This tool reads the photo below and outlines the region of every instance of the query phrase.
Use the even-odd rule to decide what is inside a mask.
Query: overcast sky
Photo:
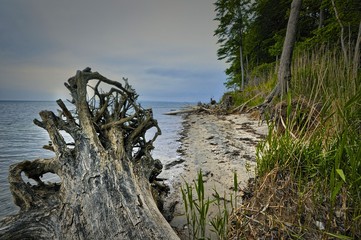
[[[112,80],[122,81],[122,77],[127,77],[130,83],[140,95],[140,100],[183,101],[208,101],[212,97],[218,100],[224,91],[223,83],[226,77],[224,74],[225,64],[217,59],[217,39],[212,34],[218,22],[212,21],[215,15],[214,11],[213,0],[106,0],[102,1],[88,0],[0,0],[0,100],[50,100],[70,98],[63,84],[67,79],[75,74],[76,70],[81,70],[88,66]]]

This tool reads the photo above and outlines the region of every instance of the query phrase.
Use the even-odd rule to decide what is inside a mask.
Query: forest
[[[228,238],[255,239],[265,238],[284,239],[361,239],[361,93],[360,82],[361,2],[357,0],[257,0],[219,0],[215,2],[216,19],[218,26],[214,33],[218,40],[218,59],[228,62],[228,67],[225,71],[227,78],[225,85],[229,90],[223,98],[231,96],[235,109],[242,109],[246,111],[258,111],[261,118],[269,124],[269,133],[264,142],[257,146],[257,180],[249,184],[250,195],[243,198],[243,206],[233,212],[228,229]]]

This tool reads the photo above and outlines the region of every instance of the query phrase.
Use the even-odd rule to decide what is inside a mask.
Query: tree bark
[[[267,105],[271,102],[273,98],[277,96],[281,96],[281,98],[286,95],[290,87],[291,75],[291,67],[293,50],[296,39],[297,27],[298,19],[302,4],[302,0],[293,0],[291,4],[291,8],[290,15],[288,21],[287,29],[282,51],[278,73],[278,82],[276,86],[272,91],[266,98],[264,103],[261,105]]]
[[[347,64],[348,62],[348,55],[344,39],[344,27],[340,18],[338,14],[338,13],[334,0],[331,0],[331,1],[334,11],[336,19],[340,27],[340,40],[341,46],[344,56],[344,60]]]
[[[239,49],[240,59],[241,77],[241,91],[244,91],[245,85],[245,81],[244,66],[243,57],[243,53],[242,44],[243,46],[242,39],[243,26],[242,13],[241,6],[240,4],[238,7],[238,15],[237,13],[240,22],[239,37]],[[241,4],[241,2],[239,3]]]
[[[55,152],[55,157],[51,159],[38,159],[34,161],[25,161],[11,166],[9,176],[10,186],[15,202],[21,209],[17,215],[8,217],[0,222],[0,239],[22,239],[26,238],[53,239],[178,239],[178,237],[159,211],[155,198],[158,193],[152,187],[157,175],[161,172],[162,166],[159,160],[154,160],[149,152],[153,149],[153,142],[161,132],[156,121],[153,117],[151,109],[143,109],[136,101],[138,96],[128,83],[123,84],[109,79],[87,68],[69,79],[65,85],[71,93],[75,111],[70,111],[61,100],[57,101],[61,111],[60,117],[49,111],[40,112],[41,121],[34,120],[35,124],[43,128],[48,132],[52,145],[47,147]],[[61,183],[48,184],[41,181],[40,177],[47,172],[55,173],[60,177]],[[30,178],[36,180],[38,184],[32,186],[24,182],[21,176],[22,171]],[[146,139],[145,134],[150,128],[155,128],[156,132],[152,139]],[[73,138],[74,143],[67,143],[62,135],[63,130]],[[104,93],[100,88],[100,84],[106,84],[109,91]]]
[[[359,26],[358,33],[356,41],[355,46],[353,62],[353,72],[354,76],[357,76],[357,72],[359,71],[360,59],[360,53],[361,35],[361,22],[360,20]]]
[[[244,67],[243,56],[242,45],[242,41],[241,39],[239,48],[240,54],[240,59],[241,75],[241,91],[244,91],[245,85],[245,80]]]
[[[319,18],[318,29],[321,29],[323,27],[324,23],[324,8],[322,4],[323,0],[321,0],[319,12]]]

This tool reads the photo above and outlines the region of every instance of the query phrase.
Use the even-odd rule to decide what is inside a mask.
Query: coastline
[[[256,120],[249,114],[213,115],[197,113],[189,113],[184,116],[183,128],[180,138],[181,145],[177,151],[181,157],[170,166],[173,169],[178,169],[175,173],[179,175],[173,177],[170,195],[166,199],[166,206],[173,206],[174,213],[174,217],[170,223],[181,239],[187,239],[186,218],[184,214],[184,207],[180,189],[187,183],[192,184],[197,178],[199,171],[202,170],[205,190],[205,198],[213,199],[214,189],[222,196],[230,196],[233,192],[233,177],[235,170],[237,175],[239,190],[238,194],[241,194],[240,189],[245,188],[249,178],[254,177],[254,171],[256,164],[256,144],[265,137],[268,131],[266,124],[262,124]],[[212,206],[208,212],[212,216],[219,210]]]

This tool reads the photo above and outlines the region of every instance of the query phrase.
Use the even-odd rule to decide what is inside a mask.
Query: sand
[[[174,217],[170,224],[178,233],[181,239],[187,239],[187,234],[186,219],[184,213],[184,207],[181,195],[181,186],[184,186],[186,181],[190,183],[197,179],[198,172],[202,170],[205,188],[205,198],[213,199],[214,189],[221,195],[229,196],[233,192],[233,179],[234,173],[236,170],[239,188],[238,195],[242,194],[241,190],[246,184],[249,178],[254,177],[254,171],[256,163],[256,144],[267,135],[267,125],[251,118],[250,114],[235,114],[222,116],[203,114],[190,114],[185,117],[184,124],[184,129],[180,140],[182,144],[178,150],[180,157],[172,168],[176,175],[172,177],[171,188],[171,192],[166,203],[170,204],[176,201],[179,202],[175,208]],[[210,215],[214,215],[217,209],[213,206],[209,211]]]

